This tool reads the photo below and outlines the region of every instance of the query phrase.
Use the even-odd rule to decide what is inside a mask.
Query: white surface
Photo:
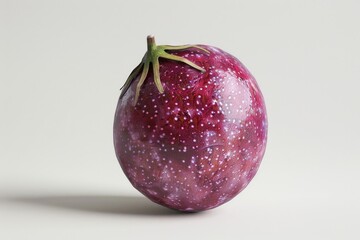
[[[264,239],[359,239],[360,163],[359,149],[360,119],[360,28],[359,1],[228,1],[77,1],[12,1],[1,0],[0,5],[0,186],[0,239]],[[224,206],[199,214],[177,214],[151,203],[134,190],[123,174],[117,162],[112,145],[112,122],[120,87],[132,69],[141,59],[146,49],[145,38],[150,33],[155,35],[159,44],[203,43],[220,47],[238,57],[256,77],[266,100],[269,120],[269,142],[263,163],[253,182],[236,198]]]

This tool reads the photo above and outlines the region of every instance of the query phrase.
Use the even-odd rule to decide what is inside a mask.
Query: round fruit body
[[[216,207],[230,200],[245,188],[256,173],[265,151],[267,136],[267,120],[264,99],[254,78],[242,63],[231,55],[217,48],[205,45],[198,45],[210,52],[208,53],[192,48],[179,51],[169,51],[169,53],[185,58],[203,68],[206,72],[201,72],[183,63],[160,58],[160,77],[164,92],[160,93],[154,83],[152,69],[148,74],[140,91],[138,100],[134,106],[135,89],[140,77],[136,77],[118,103],[114,123],[114,144],[117,157],[124,172],[134,187],[151,200],[164,206],[182,211],[196,212]]]

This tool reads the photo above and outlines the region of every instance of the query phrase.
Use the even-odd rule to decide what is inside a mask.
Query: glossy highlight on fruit
[[[204,45],[169,46],[165,45],[157,46],[153,37],[148,36],[148,50],[140,64],[131,73],[122,90],[116,109],[113,132],[116,155],[125,174],[135,188],[151,200],[164,206],[182,211],[195,212],[214,208],[230,200],[245,188],[257,172],[265,151],[267,136],[267,118],[264,100],[255,79],[242,63],[233,56],[215,47]]]

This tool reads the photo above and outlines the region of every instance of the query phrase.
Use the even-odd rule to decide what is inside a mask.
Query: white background
[[[288,1],[186,1],[38,1],[0,0],[0,239],[264,239],[360,239],[360,193],[359,189],[360,177],[360,127],[360,1]],[[132,188],[119,166],[114,153],[112,139],[113,117],[120,88],[130,72],[140,61],[146,49],[147,34],[155,34],[158,44],[174,44],[199,43],[217,46],[239,58],[250,70],[257,79],[266,100],[269,120],[269,135],[267,151],[258,173],[251,184],[237,197],[230,202],[216,209],[198,214],[178,214],[152,203]]]

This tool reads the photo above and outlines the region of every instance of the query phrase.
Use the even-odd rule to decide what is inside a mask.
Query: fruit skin
[[[118,103],[116,110],[114,124],[114,144],[117,158],[125,174],[134,187],[154,202],[170,208],[182,211],[195,212],[214,208],[230,200],[245,188],[256,173],[264,154],[267,140],[267,118],[264,100],[255,79],[242,63],[231,55],[215,47],[204,45],[198,45],[210,52],[209,54],[194,48],[178,51],[169,51],[171,54],[186,58],[207,71],[203,73],[185,64],[165,59],[160,59],[160,77],[165,92],[160,93],[154,83],[151,68],[140,91],[138,101],[134,107],[135,88],[140,76],[136,77]]]

